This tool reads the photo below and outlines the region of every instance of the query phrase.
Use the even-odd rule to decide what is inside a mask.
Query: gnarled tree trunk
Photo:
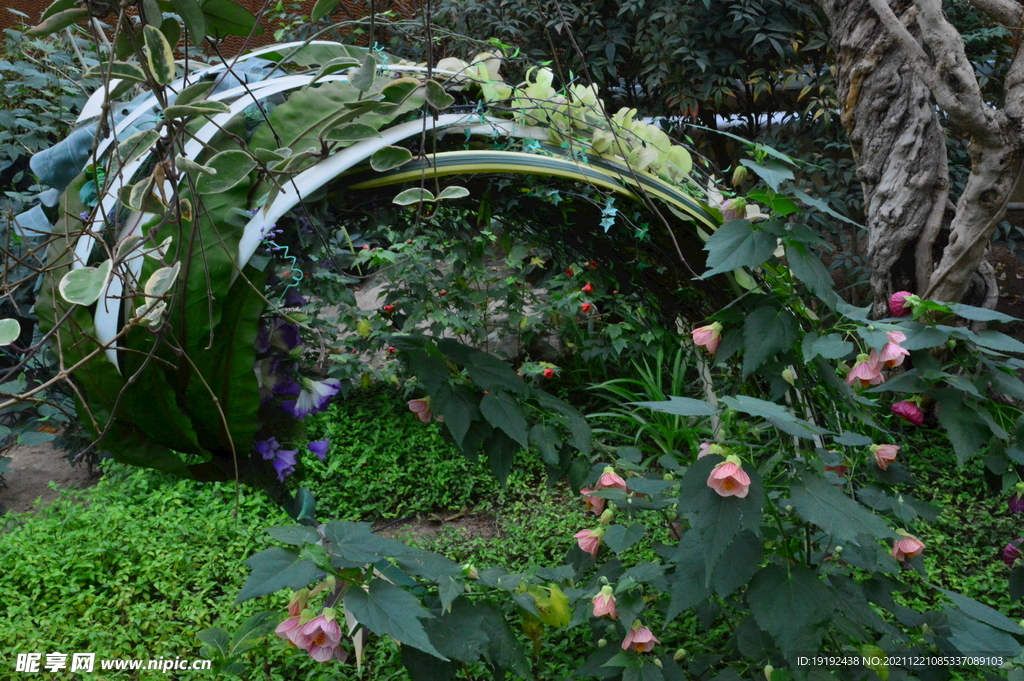
[[[887,298],[896,290],[909,290],[930,299],[956,303],[966,297],[973,281],[981,284],[972,294],[972,303],[994,305],[997,284],[984,255],[1024,164],[1024,135],[1020,120],[1024,98],[1024,67],[1017,52],[1005,86],[1005,109],[996,111],[984,101],[958,31],[943,17],[940,0],[817,0],[832,24],[832,45],[838,68],[837,84],[843,124],[850,138],[863,187],[869,240],[868,249],[875,313],[885,315]],[[970,138],[971,171],[965,190],[954,207],[948,197],[948,172],[945,134],[936,112],[936,104],[943,109],[956,132]],[[1003,25],[1021,26],[1024,12],[1014,0],[971,0],[977,6]]]

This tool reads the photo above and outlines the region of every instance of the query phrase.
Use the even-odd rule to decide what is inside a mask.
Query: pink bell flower
[[[914,557],[922,553],[925,547],[924,543],[914,536],[901,531],[897,532],[903,537],[903,539],[895,541],[893,546],[892,553],[893,557],[900,562]]]
[[[597,617],[601,617],[606,615],[613,619],[617,618],[618,614],[616,610],[616,601],[614,596],[612,587],[607,585],[602,587],[601,591],[592,599],[593,611],[593,616]]]
[[[431,406],[431,399],[429,396],[424,398],[410,400],[407,404],[410,410],[415,413],[421,422],[425,423],[429,423],[434,417]],[[442,417],[438,416],[435,420],[442,421]]]
[[[895,445],[887,444],[883,445],[871,445],[870,448],[874,456],[875,461],[879,468],[883,470],[887,470],[889,463],[894,462],[901,447]]]
[[[894,317],[902,317],[910,315],[912,311],[906,304],[906,299],[912,295],[909,291],[900,291],[893,294],[889,299],[888,304],[890,312]]]
[[[742,470],[740,458],[733,456],[729,456],[726,461],[717,465],[708,477],[707,485],[722,497],[735,496],[739,498],[746,498],[751,482],[749,476]]]
[[[580,490],[580,491],[589,510],[599,517],[602,513],[606,504],[606,499],[602,498],[603,497],[592,496],[595,490],[584,488]]]
[[[876,352],[872,351],[870,355],[864,354],[859,354],[857,360],[846,379],[846,383],[852,385],[859,380],[862,387],[879,384],[884,381],[881,371],[882,365]]]
[[[721,340],[721,332],[723,327],[718,321],[714,323],[695,329],[691,333],[693,342],[697,345],[705,348],[709,354],[714,355]]]
[[[614,469],[610,466],[605,468],[603,473],[595,486],[595,490],[610,488],[619,489],[623,491],[627,491],[626,483],[624,479],[615,473]]]
[[[910,400],[905,400],[893,404],[890,408],[892,413],[903,420],[914,425],[919,426],[923,424],[924,420],[924,413],[917,402]]]
[[[889,341],[882,349],[878,356],[879,361],[885,366],[891,368],[901,365],[905,357],[910,355],[909,351],[903,348],[900,343],[906,340],[906,336],[902,332],[894,331],[887,334]]]
[[[308,638],[306,649],[310,656],[319,662],[326,662],[332,657],[341,640],[342,632],[331,609],[326,608],[323,613],[301,627],[302,634]]]
[[[661,642],[653,634],[650,629],[643,626],[639,620],[636,620],[628,632],[622,644],[622,650],[632,649],[637,652],[641,653],[653,649],[654,645]]]
[[[574,536],[581,550],[596,558],[605,529],[606,528],[600,527],[599,528],[577,532]]]
[[[309,644],[309,638],[302,633],[301,617],[297,615],[286,619],[277,626],[274,633],[281,638],[300,648],[307,648]]]
[[[1017,560],[1022,556],[1021,552],[1019,549],[1019,544],[1024,541],[1024,539],[1019,538],[1013,542],[1008,543],[1001,551],[1000,557],[1007,566],[1008,567],[1012,568]]]

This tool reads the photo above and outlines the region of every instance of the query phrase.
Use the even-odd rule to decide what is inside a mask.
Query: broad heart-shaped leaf
[[[174,10],[182,19],[189,34],[189,38],[194,45],[199,45],[205,37],[206,33],[206,21],[198,0],[171,0]]]
[[[838,299],[835,289],[835,284],[827,269],[818,256],[811,251],[807,244],[784,238],[787,260],[790,269],[793,275],[805,284],[810,291],[830,307],[834,307]]]
[[[786,567],[770,564],[759,571],[751,581],[746,594],[747,601],[759,627],[769,634],[787,657],[819,650],[823,627],[833,613],[833,601],[830,591],[813,571],[801,565],[790,565]]]
[[[537,423],[532,427],[529,434],[530,442],[538,447],[543,461],[549,465],[554,466],[559,466],[559,449],[562,443],[555,428],[549,425]]]
[[[339,0],[317,0],[311,14],[311,20],[317,23],[320,19],[329,14],[336,8],[339,3]]]
[[[369,591],[356,587],[350,588],[344,599],[344,607],[362,624],[379,636],[387,635],[404,644],[414,647],[444,660],[448,659],[437,650],[431,642],[420,620],[432,617],[416,597],[399,587],[381,579],[373,579],[369,584]]]
[[[159,29],[148,24],[143,30],[144,38],[144,49],[150,71],[157,83],[165,85],[172,83],[176,75],[176,67],[172,47]]]
[[[786,180],[790,180],[794,179],[793,172],[783,164],[767,159],[763,165],[749,159],[742,159],[741,164],[751,169],[769,185],[773,191],[778,192],[781,184]]]
[[[461,664],[451,660],[445,661],[410,646],[402,646],[400,655],[402,664],[408,673],[412,681],[450,681],[454,680]]]
[[[500,484],[504,485],[511,470],[515,454],[520,448],[518,443],[499,429],[495,429],[482,443],[483,450],[488,460],[488,466]]]
[[[442,354],[461,368],[465,368],[473,382],[485,390],[493,392],[503,390],[523,396],[530,395],[530,390],[521,377],[516,374],[507,363],[490,354],[468,346],[451,339],[439,339],[436,344]]]
[[[899,538],[880,517],[870,512],[860,504],[848,497],[824,479],[807,473],[804,477],[803,486],[794,485],[790,488],[791,502],[800,516],[832,536],[839,543],[849,543],[860,544],[860,535],[866,535],[876,539],[895,539]]]
[[[743,373],[748,375],[778,353],[788,350],[797,339],[796,324],[794,317],[788,310],[771,306],[763,306],[746,317],[743,330],[744,342]]]
[[[700,276],[704,278],[743,267],[756,267],[765,262],[773,253],[777,247],[777,240],[775,236],[757,228],[747,220],[736,220],[724,224],[713,233],[705,246],[708,252],[707,263],[709,270]]]
[[[646,530],[646,525],[639,523],[627,526],[619,524],[611,525],[607,530],[603,538],[604,543],[613,551],[618,554],[621,553],[634,545],[641,540]]]
[[[838,334],[829,334],[823,337],[813,332],[806,335],[802,342],[802,351],[805,362],[809,362],[817,356],[827,359],[840,359],[853,351],[853,344]]]
[[[110,275],[113,263],[108,259],[97,267],[86,267],[70,271],[61,279],[58,289],[61,296],[66,302],[82,305],[90,305],[97,301]]]
[[[462,384],[454,386],[444,382],[432,397],[433,412],[443,415],[446,425],[457,444],[461,447],[471,422],[480,419],[479,399],[476,392],[468,386]]]
[[[403,147],[393,146],[387,146],[378,150],[371,156],[370,163],[372,168],[380,173],[400,166],[406,163],[412,159],[412,153],[407,149]]]
[[[11,344],[20,336],[21,330],[20,323],[15,319],[0,319],[0,347],[6,346]]]
[[[978,452],[991,436],[991,429],[964,398],[964,394],[959,390],[948,388],[929,390],[924,394],[937,402],[937,418],[952,443],[959,465],[963,466],[969,458]]]
[[[47,18],[41,23],[25,32],[25,36],[30,37],[39,37],[46,36],[73,25],[91,16],[88,10],[83,8],[71,8],[55,13]]]
[[[229,644],[228,656],[234,656],[239,655],[255,647],[262,638],[274,631],[280,620],[279,614],[273,612],[261,612],[251,616],[237,629]]]
[[[410,548],[400,542],[373,533],[368,523],[359,523],[348,521],[331,521],[324,529],[324,536],[330,543],[333,554],[349,564],[348,566],[357,566],[377,562],[383,558],[400,556]]]
[[[963,318],[975,321],[990,322],[988,321],[1006,322],[1021,321],[1016,318],[998,311],[958,303],[950,305],[950,307],[954,313]]]
[[[146,82],[146,77],[145,73],[138,65],[126,62],[116,61],[111,64],[100,64],[92,67],[83,74],[83,78],[105,78],[108,72],[108,66],[111,77],[133,82]]]
[[[428,80],[425,84],[427,102],[432,106],[438,109],[444,109],[450,106],[454,103],[455,99],[449,94],[445,90],[440,84],[433,80]]]
[[[669,401],[639,402],[626,403],[628,404],[647,408],[659,412],[682,416],[710,416],[718,413],[720,409],[702,400],[669,395]]]
[[[428,630],[430,640],[439,651],[450,659],[470,663],[478,661],[485,652],[490,642],[487,631],[482,624],[482,613],[473,602],[461,595],[452,602],[450,610],[439,614],[435,613],[435,619],[431,621]]]
[[[350,123],[328,131],[326,136],[326,140],[347,143],[352,143],[368,139],[381,137],[380,133],[374,128],[370,126],[358,123]]]
[[[316,529],[308,526],[300,525],[295,526],[279,526],[266,528],[267,533],[277,540],[291,545],[302,546],[305,544],[314,544],[321,538]]]
[[[755,416],[759,416],[767,419],[776,427],[789,434],[812,440],[814,435],[820,435],[831,434],[828,430],[818,427],[804,420],[793,416],[786,408],[779,404],[743,395],[726,396],[720,400],[728,406],[739,411]]]
[[[256,18],[244,8],[231,0],[203,0],[201,7],[206,26],[206,34],[216,39],[221,39],[230,35],[245,37],[251,33],[260,34],[264,31],[256,22]]]
[[[449,185],[440,192],[436,198],[436,201],[448,200],[452,200],[465,197],[470,195],[469,190],[464,187],[455,185]]]
[[[393,203],[402,206],[410,205],[424,201],[429,202],[436,201],[433,193],[428,190],[419,187],[415,187],[403,191],[394,197]]]
[[[529,447],[528,436],[528,425],[519,405],[509,394],[503,391],[485,394],[480,403],[480,412],[491,425],[500,429],[524,448]]]
[[[198,116],[210,116],[221,113],[226,113],[230,111],[230,107],[223,102],[211,100],[202,100],[179,106],[175,105],[166,107],[163,111],[164,116],[168,119],[180,119]]]
[[[274,546],[257,554],[244,561],[253,571],[236,599],[237,603],[288,588],[297,590],[305,587],[323,575],[312,560],[300,558],[296,552]]]
[[[980,655],[1010,657],[1015,657],[1020,653],[1021,647],[1014,637],[989,625],[966,616],[959,610],[947,606],[943,609],[943,613],[946,617],[950,632],[948,641],[963,655]]]
[[[216,154],[206,162],[207,166],[215,170],[216,174],[201,174],[196,180],[196,188],[198,193],[202,194],[219,193],[229,190],[244,180],[257,165],[256,160],[244,151],[238,150],[228,150]]]
[[[735,535],[727,551],[729,559],[720,561],[711,576],[711,585],[719,595],[724,598],[749,581],[760,566],[762,561],[763,549],[762,541],[752,532],[745,530]]]
[[[208,628],[201,631],[196,635],[205,645],[202,649],[210,651],[202,656],[206,657],[213,657],[215,654],[217,658],[222,659],[227,658],[231,640],[229,634],[221,628]]]
[[[690,530],[684,534],[669,559],[676,564],[671,590],[671,595],[666,616],[666,623],[671,622],[679,614],[705,600],[712,594],[706,584],[706,569],[699,532],[695,530]]]

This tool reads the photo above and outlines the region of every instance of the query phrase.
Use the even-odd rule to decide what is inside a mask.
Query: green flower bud
[[[603,648],[607,646],[608,641],[603,638],[598,641],[598,646],[599,648]]]
[[[676,662],[683,660],[687,655],[686,649],[680,648],[673,654],[673,660]]]
[[[745,182],[749,175],[749,171],[747,167],[742,165],[737,165],[733,172],[732,179],[732,185],[735,187],[739,187]]]

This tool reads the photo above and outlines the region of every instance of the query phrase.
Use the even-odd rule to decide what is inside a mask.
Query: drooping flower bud
[[[698,346],[703,347],[707,350],[709,354],[714,355],[721,341],[721,333],[723,326],[718,322],[692,330],[691,335],[694,343]]]
[[[737,165],[734,170],[732,176],[732,183],[733,187],[739,187],[745,182],[749,175],[749,171],[747,167],[742,165]]]
[[[906,299],[912,295],[909,291],[900,291],[895,293],[890,297],[888,302],[890,313],[895,317],[902,317],[910,315],[912,311],[910,307],[906,305]]]
[[[892,413],[903,420],[914,425],[919,426],[924,423],[924,414],[917,401],[913,400],[906,400],[895,403],[890,407]]]

